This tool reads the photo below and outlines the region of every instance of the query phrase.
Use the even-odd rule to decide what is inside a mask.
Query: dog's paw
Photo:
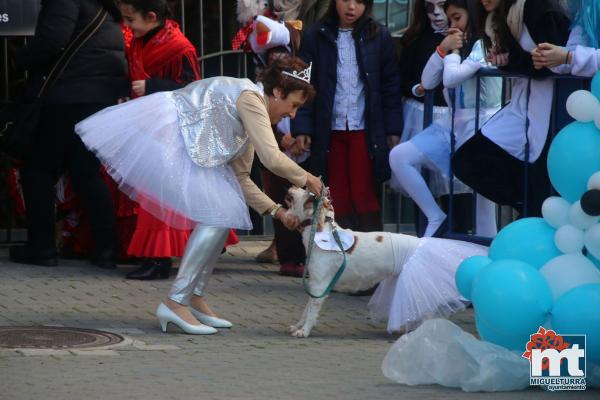
[[[309,335],[310,331],[303,329],[305,328],[299,328],[301,329],[297,329],[291,332],[291,336],[299,338],[307,338]]]

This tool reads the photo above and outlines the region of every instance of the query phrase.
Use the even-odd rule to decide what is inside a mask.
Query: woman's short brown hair
[[[276,59],[260,73],[258,80],[263,84],[266,95],[273,95],[273,88],[279,88],[282,90],[284,99],[292,92],[299,90],[303,92],[307,102],[312,100],[315,95],[315,90],[312,85],[302,80],[282,73],[286,71],[290,73],[296,72],[299,73],[309,67],[304,61],[297,57],[288,57],[281,59]]]

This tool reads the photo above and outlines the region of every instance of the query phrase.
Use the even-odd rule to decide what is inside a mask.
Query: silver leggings
[[[194,229],[187,242],[183,258],[176,278],[168,295],[169,299],[184,305],[189,305],[192,294],[203,296],[205,287],[208,281],[226,240],[229,232],[229,228],[207,226],[199,224]]]

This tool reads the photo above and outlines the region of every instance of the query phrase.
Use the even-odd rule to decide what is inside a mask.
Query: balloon
[[[600,223],[596,224],[587,230],[584,235],[584,243],[586,248],[591,255],[600,260]]]
[[[552,196],[547,198],[543,203],[542,208],[542,213],[543,217],[549,225],[555,228],[559,228],[564,225],[568,224],[568,214],[571,204],[567,201],[561,197],[556,196]]]
[[[489,251],[489,256],[492,260],[496,261],[504,259],[517,259],[529,264],[538,269],[551,259],[562,254],[556,246],[554,242],[554,238],[555,230],[541,218],[523,218],[512,223],[503,228],[492,242]]]
[[[552,324],[555,330],[559,334],[586,334],[586,354],[588,366],[590,362],[600,363],[600,311],[600,284],[589,284],[574,288],[557,299],[551,312],[552,318]]]
[[[482,337],[492,342],[513,349],[522,349],[532,333],[537,331],[539,326],[545,322],[552,306],[552,294],[548,285],[537,269],[521,261],[508,259],[495,261],[483,267],[475,278],[472,288],[472,299],[476,314],[482,324],[498,333],[493,337],[486,337],[485,332]],[[515,348],[516,341],[509,340],[505,341],[498,338],[513,338],[518,336],[520,345]]]
[[[596,126],[592,123],[573,122],[564,127],[556,136],[552,142],[548,154],[547,161],[549,176],[553,186],[566,200],[572,203],[580,199],[582,195],[586,190],[588,180],[591,175],[600,170],[600,135]]]
[[[600,74],[596,73],[592,80],[591,85],[591,93],[598,99],[600,99]]]
[[[596,216],[592,216],[585,213],[581,207],[580,201],[576,201],[576,202],[572,204],[569,210],[569,222],[574,226],[581,229],[586,229],[592,226],[600,219]]]
[[[468,258],[462,261],[457,270],[455,276],[456,285],[459,292],[462,296],[469,300],[471,299],[471,292],[473,280],[479,271],[486,265],[492,262],[492,261],[489,257],[476,255]]]
[[[553,297],[555,300],[568,291],[576,287],[591,283],[600,283],[600,272],[592,262],[582,254],[569,254],[554,258],[542,267],[539,271],[546,280],[552,292]]]
[[[567,254],[572,253],[581,253],[584,245],[584,232],[580,229],[577,228],[572,225],[568,224],[561,227],[556,231],[554,238],[555,244],[559,250],[563,253]]]
[[[580,203],[582,209],[585,214],[592,216],[600,216],[600,189],[592,189],[585,192],[582,197]]]
[[[600,103],[596,97],[591,92],[584,90],[576,90],[568,98],[566,102],[566,108],[569,115],[579,122],[589,122],[594,121],[595,116],[600,112]]]
[[[589,190],[596,189],[600,190],[600,171],[599,171],[595,173],[588,179],[587,185],[587,189]]]
[[[519,333],[515,335],[508,334],[507,332],[493,328],[488,325],[475,313],[475,324],[479,335],[481,339],[504,347],[508,349],[519,350],[524,350],[527,342],[530,340],[529,335],[532,333]]]

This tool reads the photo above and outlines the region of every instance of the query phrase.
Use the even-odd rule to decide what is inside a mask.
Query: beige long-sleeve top
[[[259,213],[264,214],[269,211],[275,206],[275,202],[259,189],[250,177],[250,173],[255,151],[263,165],[269,170],[275,174],[290,181],[294,185],[302,187],[306,184],[308,173],[280,151],[274,136],[268,114],[268,104],[264,97],[255,92],[245,90],[239,97],[236,104],[239,115],[249,139],[249,143],[241,154],[229,162],[234,171],[239,182],[247,204]]]

